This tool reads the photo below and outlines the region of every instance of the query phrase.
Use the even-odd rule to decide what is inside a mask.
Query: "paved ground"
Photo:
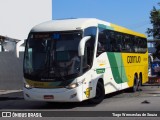
[[[97,105],[92,105],[87,102],[87,101],[80,103],[54,103],[50,104],[43,102],[37,102],[25,101],[23,98],[23,94],[21,90],[0,90],[0,110],[3,111],[23,111],[38,111],[42,112],[47,111],[49,115],[58,114],[59,117],[62,116],[68,115],[68,117],[78,114],[79,114],[80,117],[81,115],[85,117],[88,116],[92,117],[96,116],[96,119],[98,115],[106,116],[102,113],[105,112],[110,116],[111,115],[116,117],[116,114],[119,113],[122,115],[122,113],[127,113],[129,110],[129,113],[135,113],[137,112],[141,114],[143,112],[151,114],[156,114],[160,117],[160,112],[157,113],[157,111],[160,111],[160,86],[154,85],[155,86],[146,85],[142,87],[142,90],[135,93],[131,93],[123,91],[112,94],[106,96],[103,102]],[[78,112],[80,111],[88,111],[86,112]],[[75,111],[74,112],[74,113],[71,112]],[[112,114],[116,113],[115,114],[115,115]]]

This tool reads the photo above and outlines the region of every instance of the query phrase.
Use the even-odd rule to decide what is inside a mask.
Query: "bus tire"
[[[135,75],[134,80],[133,87],[131,88],[131,92],[135,92],[138,91],[139,87],[139,81],[137,77]]]
[[[103,101],[103,100],[105,96],[105,94],[104,85],[100,82],[97,83],[96,92],[96,96],[94,98],[90,99],[90,103],[94,104],[98,104]]]
[[[140,75],[139,79],[139,83],[140,87],[143,86],[142,77],[142,75]]]
[[[142,91],[142,77],[140,76],[139,78],[137,91]]]

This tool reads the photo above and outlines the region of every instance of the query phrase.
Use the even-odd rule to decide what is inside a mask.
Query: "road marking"
[[[0,95],[9,94],[10,93],[21,92],[23,90],[0,90]]]

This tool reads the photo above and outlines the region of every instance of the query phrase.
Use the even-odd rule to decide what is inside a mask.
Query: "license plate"
[[[44,99],[54,99],[54,96],[52,95],[44,95]]]

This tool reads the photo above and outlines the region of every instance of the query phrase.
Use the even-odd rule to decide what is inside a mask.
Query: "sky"
[[[21,40],[23,40],[27,38],[28,34],[33,26],[35,26],[35,25],[52,19],[52,0],[0,0],[0,35],[16,39]],[[44,8],[46,9],[41,9]],[[40,4],[37,4],[38,3]]]
[[[52,3],[52,19],[56,19],[73,18],[95,18],[109,22],[122,26],[141,33],[146,34],[147,28],[151,28],[152,26],[151,27],[149,16],[150,18],[150,12],[153,8],[153,6],[154,6],[159,9],[160,8],[157,4],[160,0],[53,0]]]

